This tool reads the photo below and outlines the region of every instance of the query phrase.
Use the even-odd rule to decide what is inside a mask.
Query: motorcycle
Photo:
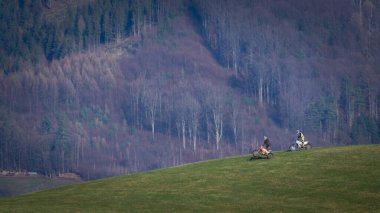
[[[272,150],[267,150],[267,149],[263,147],[265,146],[260,145],[257,149],[253,150],[252,154],[252,158],[251,156],[250,160],[259,159],[263,159],[261,158],[268,159],[269,159],[273,157],[273,155]]]
[[[304,141],[303,146],[302,143],[300,141],[296,140],[293,144],[290,145],[288,151],[294,151],[307,150],[312,148],[312,146],[310,142],[308,141]]]

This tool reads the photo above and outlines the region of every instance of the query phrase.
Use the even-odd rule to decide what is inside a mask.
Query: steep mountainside
[[[166,167],[194,161],[230,155],[248,153],[266,135],[271,139],[274,149],[285,149],[295,137],[295,131],[300,128],[314,145],[378,143],[380,138],[379,106],[380,88],[376,83],[379,79],[380,16],[377,11],[380,7],[378,1],[295,1],[291,0],[271,1],[230,0],[214,1],[183,0],[105,1],[51,1],[26,1],[1,1],[0,32],[0,70],[0,169],[36,171],[50,176],[64,172],[75,172],[88,179]]]

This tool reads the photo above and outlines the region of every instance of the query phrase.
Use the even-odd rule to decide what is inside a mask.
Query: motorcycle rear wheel
[[[311,149],[312,147],[312,145],[310,144],[306,144],[304,147],[305,150]]]

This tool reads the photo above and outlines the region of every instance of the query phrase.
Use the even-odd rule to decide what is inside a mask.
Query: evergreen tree
[[[72,159],[71,158],[71,151],[72,145],[70,129],[68,117],[65,115],[61,115],[58,119],[58,128],[55,134],[55,139],[51,149],[52,153],[52,159],[54,159],[53,163],[54,167],[55,172],[66,172],[70,170],[72,165],[71,164]]]

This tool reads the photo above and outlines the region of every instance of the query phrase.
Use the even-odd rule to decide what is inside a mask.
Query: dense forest
[[[286,0],[273,1],[231,0],[139,0],[85,0],[81,1],[33,0],[5,1],[0,2],[0,169],[34,171],[50,176],[72,171],[85,179],[90,179],[172,166],[189,162],[237,154],[247,154],[266,134],[272,141],[274,150],[285,149],[295,137],[295,130],[300,129],[315,146],[372,143],[380,143],[379,107],[380,89],[377,83],[380,77],[380,13],[380,2],[368,0],[324,1],[312,0],[308,1]]]

